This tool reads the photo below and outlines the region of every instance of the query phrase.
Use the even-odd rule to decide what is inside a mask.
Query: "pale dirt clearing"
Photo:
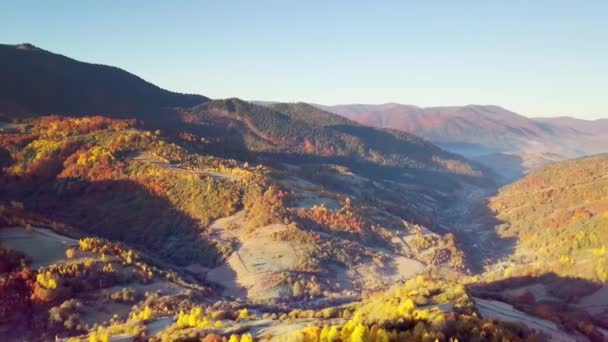
[[[287,225],[275,224],[256,229],[251,235],[244,237],[242,229],[238,228],[231,231],[222,231],[221,226],[239,219],[232,216],[232,220],[217,221],[211,225],[212,229],[217,229],[216,234],[227,237],[233,236],[238,239],[239,245],[235,252],[220,266],[210,270],[207,274],[206,280],[220,285],[224,288],[223,295],[239,298],[247,297],[259,299],[268,298],[276,298],[288,294],[289,289],[279,285],[283,282],[280,274],[291,269],[298,264],[298,251],[291,243],[283,241],[277,241],[273,238],[273,234],[287,229]]]
[[[77,251],[75,258],[68,261],[65,254],[67,249],[78,246],[78,240],[57,234],[48,229],[40,228],[35,228],[27,229],[22,227],[0,228],[0,245],[13,250],[23,253],[31,262],[31,268],[45,267],[54,264],[61,264],[70,262],[78,262],[89,256],[94,254]]]
[[[475,297],[476,306],[483,318],[488,319],[499,319],[505,321],[516,322],[520,322],[537,332],[546,335],[549,341],[561,342],[582,341],[588,341],[583,336],[570,334],[562,330],[553,322],[531,316],[525,313],[515,309],[510,305],[505,303],[493,300],[487,300]]]
[[[411,278],[425,268],[425,265],[421,262],[417,260],[410,258],[399,256],[394,258],[393,263],[393,267],[394,271],[388,275],[396,280],[403,279],[407,279]]]
[[[232,239],[240,239],[242,232],[242,228],[244,224],[245,216],[245,212],[246,211],[242,210],[232,215],[227,217],[221,218],[215,221],[209,226],[209,230],[212,237],[221,241],[226,242]]]
[[[187,289],[165,280],[159,279],[147,284],[143,284],[138,282],[132,282],[127,284],[123,284],[86,293],[80,298],[76,297],[86,303],[83,307],[80,317],[82,321],[92,326],[93,324],[110,320],[114,314],[123,319],[127,319],[135,303],[121,303],[108,298],[110,294],[121,291],[125,288],[134,290],[137,299],[140,303],[144,299],[147,293],[158,293],[162,296],[170,296],[184,293]]]
[[[359,265],[353,269],[347,270],[344,273],[348,280],[363,290],[373,290],[389,286],[401,280],[405,280],[413,277],[426,267],[422,262],[402,256],[390,255],[388,260],[381,266],[372,261],[366,262]]]
[[[136,283],[136,282],[127,284],[114,286],[101,290],[103,295],[111,293],[120,291],[124,288],[130,288],[136,291],[136,293],[143,296],[147,292],[153,293],[154,292],[158,292],[162,295],[174,295],[186,290],[187,289],[171,282],[163,280],[156,280],[152,282],[147,284]]]
[[[173,317],[161,317],[150,322],[146,323],[148,330],[148,336],[154,336],[161,332],[173,324]],[[121,333],[123,334],[118,334],[110,336],[110,342],[130,342],[135,341],[134,337],[126,333]],[[84,340],[88,340],[88,335],[84,336],[79,337]]]
[[[274,233],[286,230],[287,226],[280,223],[259,228],[252,233],[247,235],[242,227],[245,213],[241,211],[231,216],[217,220],[209,226],[209,231],[214,239],[221,241],[235,241],[237,245],[235,252],[221,265],[207,272],[206,279],[223,287],[223,295],[239,298],[274,298],[290,294],[290,289],[286,286],[281,286],[283,273],[294,269],[300,261],[297,247],[288,241],[280,241],[273,238]],[[387,252],[388,258],[381,266],[370,260],[350,269],[337,265],[328,265],[330,279],[340,284],[340,288],[346,291],[376,289],[388,286],[395,282],[413,277],[427,267],[425,264],[414,259]],[[404,239],[394,242],[402,246],[402,250],[410,250]]]
[[[290,176],[282,179],[280,183],[290,188],[293,201],[292,209],[310,209],[314,206],[324,205],[330,209],[336,210],[340,208],[340,204],[334,199],[323,196],[319,194],[323,190],[321,186],[312,183],[296,176]]]

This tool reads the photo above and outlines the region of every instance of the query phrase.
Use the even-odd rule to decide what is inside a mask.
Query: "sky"
[[[573,116],[590,119],[608,116],[608,1],[541,0],[529,1],[338,1],[297,0],[191,1],[89,1],[85,0],[17,1],[0,0],[0,43],[13,44],[28,42],[44,49],[84,61],[118,66],[164,88],[176,91],[201,94],[214,98],[237,97],[248,100],[300,101],[328,104],[394,102],[424,106],[483,104],[499,105],[528,116]]]

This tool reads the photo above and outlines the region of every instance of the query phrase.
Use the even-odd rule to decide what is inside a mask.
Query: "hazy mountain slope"
[[[296,120],[304,121],[308,123],[322,126],[345,125],[358,125],[353,121],[342,116],[328,112],[311,105],[300,102],[298,103],[276,103],[266,104],[266,106],[275,110],[286,114]]]
[[[450,146],[454,149],[462,148],[464,153],[471,155],[491,151],[501,152],[518,150],[528,145],[532,142],[548,138],[558,134],[575,133],[560,127],[555,127],[539,123],[520,115],[497,106],[484,106],[472,105],[461,107],[435,107],[423,108],[406,105],[381,105],[377,108],[366,106],[371,111],[363,111],[359,108],[354,108],[352,112],[347,112],[343,108],[337,109],[344,115],[364,124],[379,127],[392,128],[414,133],[441,145]],[[471,148],[468,154],[466,148]]]
[[[188,107],[207,101],[205,96],[179,94],[162,89],[134,75],[115,67],[86,63],[46,51],[27,44],[21,45],[0,45],[0,74],[2,78],[0,85],[0,115],[12,117],[24,117],[34,115],[56,114],[67,115],[90,115],[101,114],[122,117],[152,117],[165,114],[160,109],[174,107]]]
[[[320,106],[326,110],[345,116],[363,124],[379,127],[398,129],[418,135],[450,151],[462,154],[477,161],[494,170],[504,180],[515,179],[529,171],[531,163],[524,162],[532,159],[543,160],[545,155],[557,155],[570,158],[599,153],[608,151],[608,125],[605,120],[588,121],[570,118],[547,118],[531,119],[500,107],[472,105],[459,107],[436,107],[422,108],[408,105],[392,104],[382,105],[360,105]],[[512,165],[507,169],[498,166],[494,161]],[[513,158],[520,159],[519,167]],[[540,166],[544,162],[533,163]]]
[[[591,134],[600,134],[605,133],[608,129],[608,119],[603,119],[589,120],[579,119],[571,117],[551,117],[549,118],[533,118],[534,121],[548,124],[549,125],[563,127],[563,128],[586,133]]]
[[[348,117],[360,114],[389,109],[398,106],[407,106],[396,103],[386,103],[384,104],[356,104],[330,105],[332,106],[317,104],[310,104],[319,108],[344,116]],[[413,108],[418,108],[415,106],[410,106]]]
[[[507,152],[503,153],[495,153],[470,158],[494,170],[498,177],[501,184],[507,184],[519,179],[532,171],[539,169],[544,166],[567,159],[566,157],[552,153],[530,153],[524,152],[516,153],[512,152],[510,153]]]

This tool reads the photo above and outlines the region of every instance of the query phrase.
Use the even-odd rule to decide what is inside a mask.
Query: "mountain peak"
[[[22,43],[20,44],[15,45],[15,48],[19,50],[34,51],[36,51],[43,50],[30,43]]]

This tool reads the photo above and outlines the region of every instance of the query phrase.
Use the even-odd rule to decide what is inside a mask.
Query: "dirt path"
[[[31,268],[45,267],[54,264],[58,264],[67,263],[66,254],[66,250],[71,247],[78,245],[78,241],[68,237],[57,234],[48,229],[40,228],[34,228],[28,229],[21,227],[14,227],[10,228],[4,228],[0,229],[0,244],[10,249],[23,253],[31,262]],[[68,262],[76,262],[90,254],[78,251],[75,257]]]

